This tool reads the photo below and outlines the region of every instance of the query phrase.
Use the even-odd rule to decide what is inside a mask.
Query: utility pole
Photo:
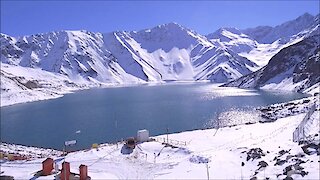
[[[208,163],[206,163],[207,175],[207,179],[209,180],[209,168]]]
[[[114,116],[115,128],[118,128],[118,124],[116,114],[116,112],[114,112],[113,115]]]
[[[64,159],[64,163],[63,161],[62,167],[64,171],[64,179],[66,180],[67,179],[66,176],[67,178],[66,173],[66,165],[65,161],[66,163],[65,159],[66,161],[67,151],[67,147],[71,145],[74,145],[78,142],[76,140],[72,140],[70,141],[65,141],[64,144],[64,150],[66,153]],[[69,180],[69,177],[68,178]]]
[[[167,144],[169,144],[168,138],[168,134],[169,130],[168,125],[166,129],[167,133]]]
[[[62,167],[64,171],[64,180],[66,180],[66,165],[65,161],[66,157],[67,154],[65,154],[64,161],[62,165]],[[67,147],[65,143],[64,144],[64,151],[66,151],[67,152],[66,147]]]
[[[116,136],[118,135],[118,123],[116,117],[116,113],[115,111],[113,115],[114,117],[115,126]],[[117,149],[118,147],[118,142],[116,142],[117,144]]]

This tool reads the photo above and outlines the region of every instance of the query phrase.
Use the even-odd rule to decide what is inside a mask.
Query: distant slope
[[[207,35],[206,37],[212,42],[218,42],[223,45],[227,47],[240,55],[259,65],[259,68],[267,64],[271,57],[278,53],[282,49],[298,42],[305,38],[319,33],[319,13],[317,16],[313,16],[307,13],[295,19],[274,27],[262,26],[241,30],[234,28],[221,28],[215,32]]]
[[[319,88],[320,76],[320,50],[319,46],[320,42],[320,35],[318,34],[305,39],[300,42],[283,49],[281,51],[271,58],[270,62],[266,66],[255,72],[228,83],[223,86],[234,86],[244,88],[260,88],[271,89],[288,90],[300,92],[308,91],[313,90],[309,88]]]
[[[282,44],[289,42],[291,36],[295,35],[300,32],[308,28],[314,24],[315,18],[315,17],[307,13],[306,13],[293,20],[289,21],[288,21],[280,25],[274,27],[266,26],[261,26],[254,28],[250,28],[242,30],[242,32],[246,34],[256,40],[257,42],[265,44],[270,44],[277,40],[281,39]]]
[[[5,106],[14,104],[18,103],[55,98],[63,96],[63,94],[69,93],[75,90],[84,89],[95,86],[94,84],[90,84],[86,82],[79,82],[75,83],[69,80],[66,76],[37,69],[11,65],[1,63],[1,106]]]
[[[219,41],[232,50],[237,53],[245,52],[249,52],[250,51],[258,46],[258,42],[253,38],[252,38],[245,34],[240,30],[236,28],[221,28],[219,29],[213,33],[207,35],[206,37],[212,41]]]

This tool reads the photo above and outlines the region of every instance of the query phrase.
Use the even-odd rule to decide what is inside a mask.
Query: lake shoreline
[[[179,145],[175,148],[167,147],[158,142],[146,142],[139,144],[139,148],[135,148],[134,153],[128,155],[124,155],[119,152],[124,143],[113,144],[105,143],[99,145],[97,149],[94,148],[72,152],[66,156],[62,156],[62,152],[56,150],[5,144],[1,143],[1,150],[12,153],[16,152],[31,155],[29,160],[3,161],[1,163],[3,175],[8,175],[18,179],[24,177],[32,178],[33,174],[31,173],[41,169],[41,163],[45,158],[50,157],[56,160],[60,168],[63,159],[70,163],[73,170],[77,168],[81,164],[88,165],[88,175],[95,179],[107,178],[116,179],[131,179],[139,175],[139,178],[146,179],[169,179],[174,178],[183,179],[190,178],[205,179],[205,164],[209,166],[210,178],[227,179],[233,178],[238,179],[242,178],[249,179],[255,177],[259,179],[268,177],[272,179],[283,178],[290,176],[296,179],[319,179],[319,154],[314,154],[312,149],[303,152],[303,148],[313,143],[319,143],[319,130],[316,125],[319,121],[319,95],[285,103],[271,105],[274,107],[280,107],[286,104],[292,103],[297,106],[296,110],[300,110],[300,114],[289,114],[285,117],[279,116],[278,120],[272,122],[266,123],[245,124],[231,127],[223,127],[218,130],[214,129],[196,130],[177,133],[169,134],[169,139],[181,141],[185,142],[185,145]],[[307,99],[311,103],[316,103],[317,108],[313,116],[313,131],[309,134],[314,138],[307,142],[300,144],[292,142],[292,133],[305,115],[305,109],[311,104],[303,103]],[[300,169],[291,174],[285,174],[292,165],[298,164]],[[156,139],[167,139],[166,134],[152,137]],[[154,152],[159,154],[155,160],[153,157]],[[24,168],[23,173],[17,170]],[[53,174],[46,178],[54,178]],[[263,168],[260,162],[265,162]],[[284,112],[292,107],[287,107]]]
[[[71,93],[75,93],[86,90],[98,89],[117,88],[135,87],[140,86],[156,86],[169,85],[190,84],[198,84],[208,83],[216,85],[216,87],[222,87],[223,83],[211,83],[211,82],[207,80],[202,80],[204,81],[176,81],[168,82],[162,81],[164,82],[147,82],[143,83],[123,84],[93,84],[83,85],[78,88],[72,89],[66,89],[62,91],[57,92],[53,91],[48,94],[44,96],[36,97],[28,96],[30,97],[24,97],[12,99],[9,98],[3,99],[3,96],[1,96],[0,105],[0,107],[4,107],[13,106],[19,104],[30,103],[40,101],[50,100],[54,99],[61,98],[66,95]],[[244,88],[240,88],[238,89],[255,90],[264,90],[268,91],[268,89]],[[305,93],[303,92],[297,92],[297,93],[313,95],[314,93],[313,91]],[[285,90],[270,89],[270,91],[281,91],[286,92]],[[39,89],[40,92],[43,89]],[[291,92],[296,92],[294,91],[288,91]]]
[[[265,117],[265,121],[249,122],[243,123],[241,124],[227,125],[223,127],[215,128],[205,128],[188,130],[177,132],[169,133],[169,135],[171,135],[191,132],[195,131],[212,130],[216,129],[217,130],[221,128],[230,128],[243,125],[249,125],[259,123],[268,123],[276,121],[277,120],[273,118],[284,118],[296,115],[303,113],[306,113],[312,105],[313,104],[317,105],[316,106],[316,110],[320,112],[320,107],[319,103],[320,95],[316,95],[286,102],[282,103],[273,104],[269,106],[263,107],[258,107],[257,106],[256,111],[262,111],[261,115],[263,116],[267,114],[271,114],[270,119],[266,118]],[[50,150],[63,153],[61,152],[63,151],[58,149],[52,148],[46,148],[34,146],[25,145],[21,144],[17,144],[5,142],[1,141],[1,146],[13,146],[46,150]],[[106,145],[122,143],[124,142],[119,140],[113,143],[102,143],[99,145]],[[164,134],[160,134],[153,136],[154,137],[161,137],[166,135]],[[75,151],[82,151],[88,149],[86,148],[84,149],[78,149]],[[267,112],[266,113],[265,109],[269,109],[271,108],[272,109]],[[285,108],[283,110],[283,107],[287,107]],[[294,111],[293,113],[291,112]]]
[[[66,94],[75,93],[79,92],[79,91],[95,89],[117,88],[133,87],[140,86],[151,86],[172,85],[184,84],[205,83],[210,83],[210,81],[204,81],[206,80],[203,81],[182,81],[164,82],[166,81],[160,82],[148,82],[142,83],[122,84],[96,84],[92,85],[89,84],[82,87],[70,90],[66,90],[59,92],[61,93],[54,92],[49,95],[43,96],[37,98],[31,99],[30,100],[31,96],[26,98],[17,99],[16,101],[12,101],[12,99],[3,99],[1,95],[1,100],[0,107],[4,107],[11,106],[19,104],[29,103],[34,102],[48,100],[60,98],[66,95]],[[221,83],[211,83],[217,85],[217,87],[223,84]]]
[[[166,132],[166,127],[169,127],[171,133],[203,129],[233,125],[257,122],[261,119],[256,112],[250,113],[258,107],[264,106],[275,103],[285,102],[291,100],[299,99],[307,96],[299,93],[273,92],[252,90],[229,87],[220,87],[216,84],[206,83],[170,83],[163,85],[131,86],[116,88],[100,88],[84,90],[69,94],[59,99],[23,104],[15,106],[1,108],[2,120],[2,140],[6,142],[60,149],[64,141],[72,139],[78,139],[77,149],[85,148],[94,143],[115,142],[128,137],[134,136],[139,129],[148,129],[151,135],[159,135]],[[46,134],[46,138],[41,138],[27,133],[35,127],[36,134]],[[13,130],[20,133],[11,134],[9,130]],[[81,130],[81,134],[74,134],[77,130]]]

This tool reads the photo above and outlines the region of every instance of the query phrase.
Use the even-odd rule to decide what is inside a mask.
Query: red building
[[[52,158],[48,158],[42,162],[42,174],[46,176],[51,174],[51,173],[54,168],[53,163],[54,165],[54,162]]]

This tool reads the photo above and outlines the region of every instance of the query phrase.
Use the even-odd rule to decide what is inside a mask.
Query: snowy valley
[[[13,37],[1,33],[1,107],[22,103],[61,97],[65,94],[85,89],[148,84],[161,84],[171,82],[209,82],[221,84],[221,92],[226,87],[253,88],[265,90],[291,91],[310,94],[306,98],[253,109],[264,120],[252,122],[253,114],[230,114],[230,118],[238,118],[243,115],[247,120],[241,123],[215,127],[215,129],[201,129],[165,135],[152,136],[146,141],[137,143],[131,153],[124,153],[123,149],[127,147],[124,141],[113,143],[95,144],[90,148],[64,154],[62,151],[11,144],[1,142],[0,147],[1,156],[0,165],[1,178],[28,179],[59,179],[64,160],[70,163],[70,170],[75,178],[79,179],[79,165],[88,166],[88,175],[93,179],[248,179],[252,180],[263,179],[319,179],[320,131],[320,107],[319,103],[320,73],[320,42],[319,15],[302,14],[302,16],[274,27],[262,26],[247,29],[221,28],[209,35],[202,35],[176,23],[169,23],[138,31],[119,31],[107,33],[96,33],[83,30],[79,31],[58,31],[19,37]],[[47,177],[42,174],[42,162],[51,157],[55,166]],[[307,118],[302,137],[297,140],[293,134]],[[230,90],[227,94],[237,93]]]

